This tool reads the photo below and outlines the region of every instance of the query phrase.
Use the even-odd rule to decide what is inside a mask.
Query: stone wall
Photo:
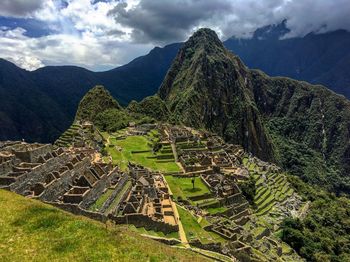
[[[43,183],[47,174],[51,172],[56,170],[59,167],[63,165],[69,160],[69,156],[65,154],[64,155],[57,156],[59,157],[49,159],[48,161],[32,169],[32,171],[25,174],[17,178],[16,182],[14,182],[11,186],[11,191],[15,191],[17,193],[21,194],[30,189],[31,186],[37,183]]]
[[[45,202],[54,206],[61,209],[74,214],[77,215],[83,216],[105,223],[108,221],[107,217],[102,214],[86,210],[85,210],[81,208],[77,205],[65,203],[59,203],[55,202],[45,201]]]
[[[0,176],[3,175],[4,175],[12,171],[12,161],[10,160],[5,162],[4,162],[0,164]]]
[[[132,224],[136,226],[137,227],[143,227],[147,230],[152,230],[160,232],[167,234],[178,231],[178,225],[172,225],[165,223],[161,221],[157,221],[147,216],[140,214],[132,214],[128,215],[115,217],[117,216],[110,215],[107,217],[118,224]]]
[[[103,205],[100,210],[101,213],[104,213],[114,200],[123,189],[125,185],[129,178],[130,177],[126,174],[124,174],[121,178],[116,187],[114,191],[110,197],[108,199]],[[123,196],[120,200],[121,203],[123,200]],[[129,190],[125,191],[128,193]]]
[[[39,198],[42,200],[47,201],[54,201],[56,200],[66,192],[68,191],[73,183],[74,180],[80,176],[84,171],[87,166],[89,166],[89,158],[84,158],[82,161],[77,163],[72,170],[68,170],[63,172],[60,176],[61,177],[50,184]]]
[[[189,243],[191,246],[206,250],[209,250],[213,252],[222,253],[223,255],[222,248],[222,244],[220,243],[212,243],[204,244],[202,243],[198,240],[194,240]]]
[[[30,148],[27,150],[18,150],[14,149],[13,152],[16,156],[16,157],[20,159],[24,162],[28,162],[33,163],[38,162],[40,156],[44,157],[46,154],[52,152],[52,145],[50,144],[46,144],[35,148]]]

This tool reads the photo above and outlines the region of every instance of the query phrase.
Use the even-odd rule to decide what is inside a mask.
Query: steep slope
[[[339,30],[322,34],[318,34],[310,33],[303,37],[288,38],[284,39],[283,36],[289,31],[286,26],[285,21],[282,24],[267,26],[256,31],[251,39],[240,39],[232,37],[224,42],[226,48],[238,55],[248,67],[262,70],[272,76],[285,76],[300,80],[304,80],[311,83],[324,85],[336,92],[350,98],[350,80],[349,76],[350,68],[349,62],[350,48],[350,32],[343,30]]]
[[[178,43],[159,48],[155,48],[147,55],[137,58],[126,65],[104,72],[92,72],[83,68],[71,66],[52,66],[41,68],[33,72],[23,70],[4,60],[0,63],[2,96],[0,96],[1,114],[0,130],[2,139],[17,139],[24,138],[29,141],[53,142],[58,136],[62,132],[70,126],[74,118],[75,112],[80,100],[89,89],[96,85],[104,85],[122,105],[126,105],[132,100],[140,101],[147,96],[153,95],[158,89],[171,63],[182,44]],[[300,38],[280,39],[288,30],[284,23],[274,26],[268,26],[257,30],[251,39],[241,39],[231,38],[224,42],[225,46],[239,56],[248,67],[261,69],[272,76],[287,76],[315,83],[323,84],[335,91],[350,98],[350,80],[349,76],[350,66],[350,33],[345,31],[338,31],[322,34],[310,34]],[[49,101],[38,108],[36,99],[40,95],[42,100]],[[30,124],[26,119],[35,119],[36,125]],[[50,121],[45,115],[58,116]],[[26,99],[19,98],[21,93],[25,94]],[[24,93],[17,90],[27,90]],[[36,131],[34,127],[39,127]]]
[[[29,141],[47,141],[54,137],[58,137],[64,127],[69,124],[69,120],[55,100],[40,90],[30,76],[30,73],[0,58],[0,140],[13,139],[19,140],[23,138]]]
[[[349,159],[350,147],[350,101],[341,96],[336,94],[322,86],[316,86],[286,78],[271,78],[259,71],[248,70],[238,58],[224,48],[214,32],[208,29],[201,29],[192,36],[183,46],[180,50],[161,86],[159,92],[160,97],[168,104],[174,121],[201,128],[206,128],[219,134],[229,141],[241,144],[249,151],[262,158],[269,159],[274,159],[294,174],[298,175],[312,183],[319,184],[328,189],[338,192],[350,193],[350,179],[348,175],[350,171]]]
[[[159,90],[159,94],[162,99],[166,100],[175,121],[198,128],[206,128],[221,135],[228,141],[241,144],[249,151],[263,159],[268,160],[273,159],[272,148],[255,104],[251,86],[247,79],[248,71],[238,58],[226,50],[214,31],[207,29],[200,29],[182,47],[177,55]]]
[[[275,143],[277,159],[284,166],[297,175],[301,175],[310,182],[321,185],[334,191],[350,193],[350,179],[349,175],[350,169],[350,101],[321,86],[316,86],[286,78],[271,78],[259,71],[251,71],[251,78],[254,85],[254,95],[257,106],[267,125]]]
[[[146,97],[154,94],[157,90],[177,51],[180,44],[173,44],[162,48],[155,48],[147,55],[136,59],[128,64],[106,72],[93,72],[82,68],[71,66],[52,66],[41,68],[33,72],[26,71],[5,60],[0,58],[0,140],[12,139],[12,140],[24,138],[28,141],[51,142],[55,141],[63,131],[67,129],[73,121],[78,104],[87,91],[95,85],[104,85],[121,104],[125,105],[134,99],[139,101]]]

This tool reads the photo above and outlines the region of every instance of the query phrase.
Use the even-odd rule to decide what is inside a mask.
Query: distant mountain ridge
[[[310,33],[301,38],[283,38],[289,31],[284,23],[278,25],[265,27],[256,31],[251,39],[239,39],[232,37],[224,42],[225,46],[240,57],[249,68],[259,69],[272,76],[286,76],[294,79],[306,81],[315,84],[321,84],[340,94],[350,98],[350,33],[344,30],[339,30],[327,33],[321,34]]]
[[[97,85],[104,85],[110,92],[122,105],[126,105],[132,100],[140,100],[155,93],[159,86],[170,64],[178,49],[179,43],[161,48],[154,48],[148,55],[137,58],[128,64],[105,72],[93,72],[83,68],[72,66],[49,66],[30,72],[20,68],[8,61],[0,58],[0,140],[17,140],[23,138],[28,141],[52,142],[58,138],[62,132],[70,126],[73,120],[80,100],[89,89]]]
[[[11,139],[24,139],[30,141],[53,142],[73,121],[76,109],[83,95],[92,87],[96,85],[104,85],[110,92],[122,105],[126,105],[132,100],[140,101],[145,97],[152,95],[157,91],[175,56],[182,44],[176,43],[160,48],[156,46],[149,54],[137,58],[125,65],[105,72],[93,72],[80,67],[68,66],[49,66],[30,72],[24,70],[5,60],[0,59],[0,140]],[[273,76],[287,76],[311,82],[324,84],[336,92],[350,97],[350,33],[342,30],[324,34],[310,34],[302,38],[278,39],[288,31],[283,23],[279,25],[264,27],[256,31],[252,39],[241,39],[231,38],[224,42],[225,47],[237,54],[249,68],[258,68]]]

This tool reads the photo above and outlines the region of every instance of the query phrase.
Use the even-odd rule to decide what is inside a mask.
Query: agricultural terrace
[[[185,233],[186,233],[187,240],[191,242],[197,239],[201,241],[201,242],[205,244],[207,243],[220,242],[224,241],[225,240],[218,235],[212,232],[207,231],[203,228],[208,225],[210,224],[205,220],[206,219],[201,217],[198,219],[189,212],[189,211],[182,207],[178,205],[177,207]]]
[[[215,214],[226,211],[228,207],[220,207],[218,201],[211,193],[209,189],[203,182],[200,177],[195,177],[194,182],[194,189],[192,182],[192,177],[182,177],[167,175],[165,178],[173,194],[175,199],[180,200],[187,200],[191,205],[200,207],[200,208],[204,209],[211,214]],[[195,200],[192,199],[195,198]]]
[[[256,207],[255,211],[258,216],[262,216],[269,213],[274,207],[277,202],[281,203],[292,196],[294,192],[293,188],[291,186],[287,180],[287,177],[283,173],[263,171],[260,167],[253,162],[249,162],[247,158],[243,158],[243,163],[249,170],[253,176],[255,181],[256,193],[254,199],[254,203]]]
[[[180,172],[180,168],[176,163],[170,147],[170,145],[163,145],[161,149],[157,152],[153,152],[153,145],[158,142],[159,138],[157,137],[158,131],[153,130],[146,135],[142,135],[124,136],[122,132],[110,136],[107,140],[106,149],[108,153],[112,158],[114,164],[118,165],[123,170],[127,170],[128,161],[141,165],[154,171],[158,171],[166,173]]]

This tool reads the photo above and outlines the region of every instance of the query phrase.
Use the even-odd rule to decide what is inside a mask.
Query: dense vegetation
[[[315,86],[285,78],[270,78],[258,71],[252,71],[252,79],[255,84],[254,93],[259,111],[264,117],[267,128],[274,144],[275,157],[278,163],[295,175],[302,177],[306,181],[338,193],[350,193],[350,179],[349,175],[350,167],[349,155],[350,149],[350,102],[342,97],[320,86]]]
[[[168,72],[159,90],[160,97],[166,101],[175,122],[181,123],[198,128],[205,128],[224,137],[226,141],[244,145],[246,149],[264,160],[273,160],[272,147],[261,118],[257,109],[252,93],[247,92],[245,85],[247,70],[240,60],[226,49],[213,30],[207,29],[200,29],[183,45]]]
[[[316,86],[286,78],[280,77],[272,78],[257,70],[249,70],[239,59],[226,50],[213,31],[206,29],[201,29],[194,34],[183,46],[180,50],[161,86],[159,92],[160,97],[165,100],[170,110],[172,119],[179,123],[199,128],[205,128],[222,136],[226,141],[243,145],[245,149],[262,159],[276,162],[293,174],[300,176],[306,181],[338,193],[350,193],[350,163],[349,159],[350,145],[350,102],[344,98],[321,86]]]
[[[95,85],[104,85],[116,99],[124,106],[132,100],[139,101],[146,97],[154,94],[157,90],[179,48],[180,44],[173,44],[160,48],[155,48],[147,55],[136,59],[125,65],[106,72],[93,72],[82,68],[71,66],[52,66],[44,67],[32,72],[21,69],[6,60],[0,59],[0,140],[19,140],[23,138],[27,141],[46,142],[53,142],[72,124],[79,102],[87,91]]]
[[[52,142],[65,130],[71,125],[79,102],[85,93],[92,87],[96,85],[104,85],[123,106],[133,99],[139,101],[156,92],[182,43],[177,43],[160,48],[156,47],[148,54],[138,58],[125,65],[106,72],[92,72],[83,68],[68,66],[49,66],[30,72],[21,69],[7,61],[0,59],[0,140],[24,138],[29,141]],[[286,32],[285,23],[281,25],[264,27],[256,31],[251,39],[241,39],[231,38],[225,41],[224,45],[243,60],[251,68],[258,68],[270,75],[286,76],[315,83],[323,84],[338,93],[350,97],[349,79],[350,33],[342,30],[323,34],[309,34],[301,38],[295,38],[279,39]]]
[[[128,126],[130,124],[129,123],[134,119],[124,112],[124,110],[114,109],[109,109],[97,114],[96,118],[94,122],[97,127],[102,131],[106,131],[111,133],[124,128]]]
[[[241,190],[243,194],[246,198],[249,203],[253,206],[254,206],[254,199],[256,195],[256,180],[255,180],[253,175],[251,175],[248,180],[244,181],[241,181],[243,182],[239,184]]]
[[[144,110],[126,110],[119,105],[119,104],[103,86],[96,86],[89,91],[83,98],[80,103],[76,115],[76,120],[84,120],[91,121],[102,131],[115,132],[128,126],[130,122],[135,122],[136,124],[149,123],[154,122],[154,119],[146,114],[155,115],[153,110],[146,108],[153,108],[149,102],[144,104],[149,104],[149,107],[143,106]],[[137,102],[133,102],[134,108],[138,108],[140,107]],[[158,108],[158,103],[153,109]],[[151,99],[149,100],[153,101],[156,99]]]
[[[104,112],[105,110],[112,109],[121,110],[122,108],[118,103],[111,95],[103,86],[96,86],[87,92],[87,93],[80,102],[78,108],[76,115],[76,120],[90,121],[94,122],[99,112]]]
[[[303,257],[310,261],[332,261],[337,262],[346,261],[350,261],[350,199],[343,197],[339,198],[316,187],[312,187],[303,182],[298,177],[290,177],[290,181],[296,188],[299,193],[307,200],[311,201],[311,203],[306,215],[303,219],[296,218],[296,219],[289,218],[284,221],[282,228],[283,228],[281,236],[283,240],[289,244]]]
[[[165,103],[158,95],[153,95],[155,96],[151,96],[144,98],[142,101],[138,102],[134,101],[136,100],[131,101],[128,106],[127,109],[130,113],[137,114],[146,115],[153,118],[157,120],[167,121],[169,117],[170,114],[168,109]]]
[[[173,248],[161,243],[141,237],[140,235],[129,230],[124,226],[105,225],[83,217],[78,217],[62,211],[58,209],[35,200],[30,200],[23,197],[7,191],[0,190],[0,207],[2,211],[0,215],[1,226],[0,235],[0,261],[21,261],[25,260],[46,261],[164,261],[205,261],[206,258],[186,250]]]

